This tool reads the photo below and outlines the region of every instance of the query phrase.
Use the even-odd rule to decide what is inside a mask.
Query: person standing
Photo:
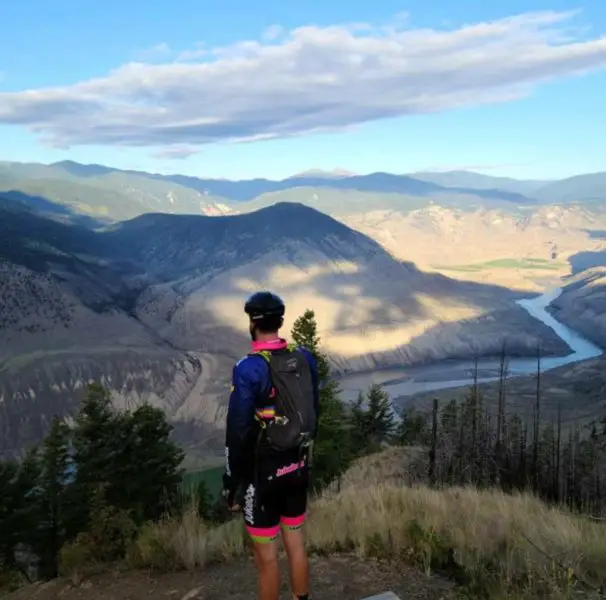
[[[259,577],[258,588],[260,600],[279,600],[280,577],[278,561],[278,538],[281,532],[289,563],[291,588],[294,600],[309,600],[309,565],[302,528],[305,520],[310,479],[310,452],[317,428],[319,412],[319,396],[317,364],[313,355],[307,348],[293,346],[279,336],[285,312],[285,304],[276,294],[265,291],[253,294],[244,305],[245,312],[249,318],[249,331],[252,339],[251,352],[237,363],[233,370],[226,429],[226,465],[223,480],[224,494],[231,511],[242,509],[246,528],[253,541],[253,551]]]

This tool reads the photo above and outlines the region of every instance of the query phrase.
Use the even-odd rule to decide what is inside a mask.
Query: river
[[[366,391],[370,384],[375,383],[382,384],[385,390],[393,398],[412,395],[417,393],[465,386],[472,383],[471,360],[445,360],[427,365],[382,369],[369,373],[351,374],[339,378],[344,400],[354,401],[360,391]],[[573,351],[567,355],[555,357],[544,357],[541,361],[541,368],[543,372],[562,366],[600,356],[603,350],[554,318],[545,308],[562,293],[562,288],[557,288],[537,297],[515,301],[532,316],[551,328]],[[536,373],[537,368],[537,360],[533,358],[508,358],[508,378]],[[498,358],[488,357],[479,360],[479,382],[489,382],[498,380],[500,363]]]

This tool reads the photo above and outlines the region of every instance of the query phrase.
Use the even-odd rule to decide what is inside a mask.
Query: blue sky
[[[19,0],[0,3],[0,135],[0,160],[51,162],[66,159],[163,172],[178,172],[207,177],[245,178],[259,176],[279,178],[310,168],[342,168],[362,173],[380,170],[400,173],[426,169],[467,168],[493,174],[530,178],[552,178],[606,169],[606,47],[597,40],[606,34],[606,1],[588,0],[579,5],[563,0],[528,2],[521,0],[481,3],[476,0],[407,2],[318,1],[292,2],[225,0],[220,2],[115,0]],[[452,51],[432,52],[423,29],[455,33],[463,27],[546,10],[555,13],[581,11],[568,19],[543,19],[537,24],[503,22],[504,34],[499,30],[463,43],[459,37]],[[410,35],[385,39],[385,33],[367,33],[377,44],[366,44],[356,31],[353,42],[336,28],[346,22],[405,28]],[[232,47],[243,40],[257,40],[263,47],[235,55],[204,55],[196,50]],[[314,29],[297,37],[288,51],[288,31],[311,25]],[[359,71],[342,69],[353,56],[365,61]],[[578,59],[573,42],[594,43]],[[528,61],[538,46],[544,63]],[[200,65],[215,61],[212,74],[200,69]],[[572,46],[566,57],[557,48],[558,43]],[[122,66],[133,62],[149,64],[120,70]],[[81,83],[99,77],[101,82],[87,87]],[[269,35],[277,24],[282,29],[276,38]],[[551,68],[548,82],[541,75]],[[60,88],[50,95],[45,88]]]

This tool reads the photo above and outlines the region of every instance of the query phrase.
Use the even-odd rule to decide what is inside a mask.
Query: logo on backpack
[[[304,354],[293,346],[289,346],[286,350],[260,353],[267,362],[269,367],[272,384],[272,399],[275,409],[274,419],[269,420],[264,428],[265,438],[272,447],[278,450],[287,450],[308,446],[315,435],[316,417],[311,370],[307,359]]]

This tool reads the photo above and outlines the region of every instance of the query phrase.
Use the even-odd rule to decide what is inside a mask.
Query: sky
[[[606,170],[606,8],[605,0],[561,0],[423,1],[311,0],[296,2],[225,0],[5,0],[0,3],[0,160],[49,163],[66,159],[148,171],[236,179],[259,177],[278,179],[309,169],[344,169],[357,173],[465,169],[520,178],[549,179]]]

